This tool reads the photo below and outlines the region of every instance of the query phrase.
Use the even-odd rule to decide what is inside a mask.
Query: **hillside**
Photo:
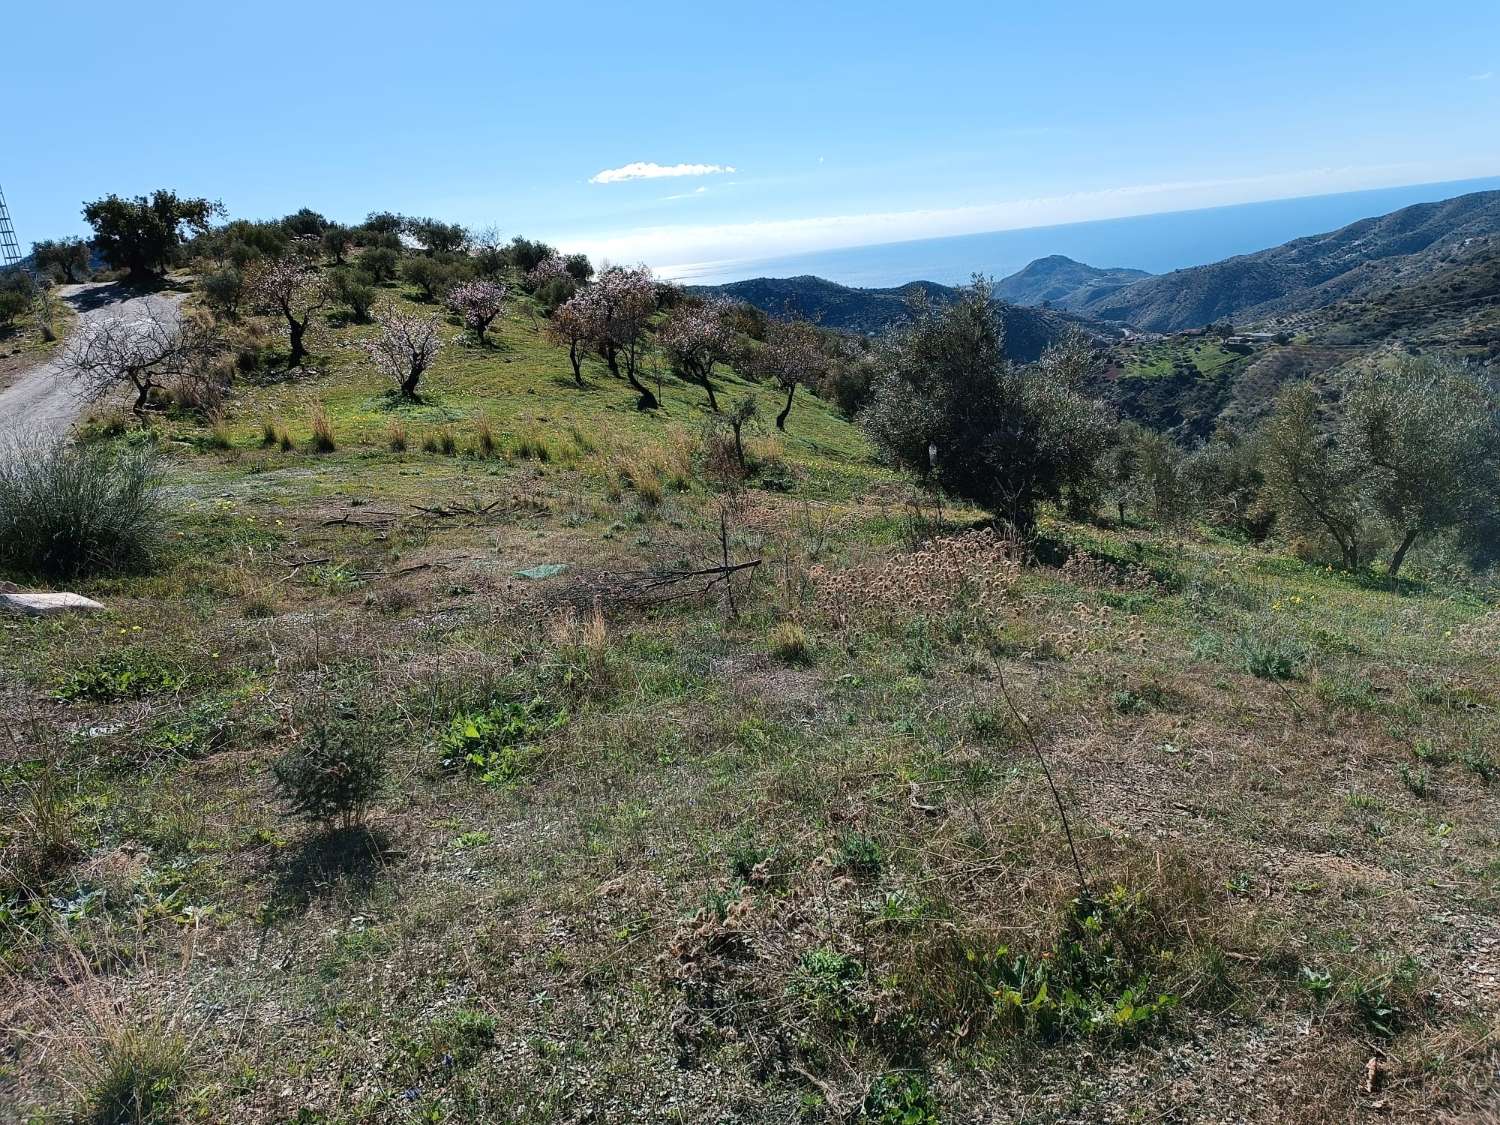
[[[647,358],[663,406],[648,412],[595,355],[583,359],[580,383],[514,271],[512,300],[482,344],[450,318],[418,401],[400,400],[361,347],[377,330],[320,309],[311,364],[286,371],[275,320],[230,319],[242,361],[222,403],[164,408],[141,427],[105,410],[85,431],[89,449],[159,451],[172,507],[151,569],[76,580],[104,614],[0,622],[0,935],[9,1049],[0,1094],[19,1120],[132,1120],[92,1112],[103,1058],[164,1106],[152,1119],[259,1122],[670,1121],[873,1123],[1352,1120],[1467,1120],[1492,1103],[1494,982],[1497,654],[1493,587],[1453,584],[1424,564],[1399,588],[1207,531],[1043,515],[1033,556],[986,528],[986,512],[929,496],[875,459],[861,429],[807,393],[781,433],[765,421],[745,433],[749,475],[733,476],[702,390]],[[327,747],[348,754],[304,784],[333,784],[373,758],[383,775],[348,822],[294,805],[280,771]],[[1160,386],[1188,367],[1214,379],[1248,358],[1203,338],[1144,342],[1131,370]],[[400,313],[432,313],[412,284],[387,281],[379,295]],[[728,370],[716,375],[726,399],[771,392]],[[1037,1118],[1037,1090],[1065,1099]]]
[[[788,278],[760,278],[713,286],[692,287],[691,291],[748,303],[771,315],[807,318],[824,327],[870,335],[883,333],[909,316],[909,301],[919,293],[938,306],[952,299],[954,288],[919,280],[897,288],[854,288],[811,276]],[[1076,328],[1101,341],[1120,335],[1118,330],[1061,311],[1026,308],[1004,302],[996,302],[1005,330],[1007,353],[1014,359],[1024,363],[1037,359],[1048,346]]]
[[[1021,270],[995,283],[995,295],[1001,299],[1018,305],[1037,306],[1045,304],[1061,309],[1072,310],[1103,299],[1130,284],[1153,276],[1146,271],[1126,268],[1098,268],[1055,254],[1034,260]]]
[[[1080,303],[1076,311],[1092,317],[1155,331],[1173,331],[1226,319],[1240,321],[1294,313],[1383,290],[1440,269],[1450,259],[1478,241],[1500,234],[1500,192],[1480,192],[1437,203],[1421,204],[1252,254],[1145,279]]]

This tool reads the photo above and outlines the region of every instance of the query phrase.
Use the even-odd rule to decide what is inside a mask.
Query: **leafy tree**
[[[481,280],[469,280],[449,289],[446,299],[447,306],[460,317],[466,327],[475,332],[477,342],[482,346],[485,342],[485,334],[490,325],[503,311],[506,298],[506,288],[497,282]]]
[[[1325,423],[1325,410],[1317,390],[1304,382],[1287,387],[1278,398],[1275,410],[1264,426],[1261,437],[1267,497],[1288,532],[1329,540],[1335,545],[1345,568],[1357,569],[1365,562],[1372,531],[1372,514],[1364,491],[1365,465],[1355,450],[1337,440]]]
[[[359,270],[347,268],[334,269],[329,276],[329,289],[333,300],[345,307],[355,323],[367,323],[377,296],[377,290],[368,275]]]
[[[1244,437],[1229,431],[1216,432],[1209,442],[1189,455],[1184,462],[1183,470],[1197,509],[1214,525],[1239,532],[1257,541],[1262,540],[1269,534],[1274,518],[1263,499],[1265,480],[1262,470],[1260,445],[1254,436]]]
[[[68,237],[63,239],[35,242],[32,246],[32,255],[36,268],[40,271],[56,271],[66,283],[77,283],[89,270],[90,248],[81,238]]]
[[[884,457],[937,483],[948,492],[981,504],[1023,531],[1033,527],[1038,503],[1059,497],[1070,484],[1087,482],[1108,441],[1109,425],[1100,408],[1041,367],[1020,368],[1009,363],[1004,354],[1002,329],[986,282],[977,279],[940,310],[918,301],[911,321],[884,346],[871,402],[860,416],[866,430]]]
[[[735,348],[735,336],[726,319],[727,303],[715,300],[704,300],[681,305],[670,313],[658,336],[658,341],[675,373],[701,385],[707,393],[710,409],[715,413],[719,412],[712,376],[716,366],[729,360]]]
[[[206,302],[213,308],[225,316],[233,317],[238,314],[239,306],[244,294],[244,277],[240,269],[231,264],[203,275],[198,286]]]
[[[394,280],[400,262],[399,253],[385,246],[375,246],[363,250],[356,261],[359,269],[368,275],[374,284],[381,284]]]
[[[1494,392],[1457,365],[1428,357],[1396,356],[1356,370],[1344,400],[1343,430],[1346,442],[1364,470],[1364,484],[1370,503],[1392,530],[1395,547],[1386,571],[1394,579],[1412,545],[1436,533],[1477,523],[1500,507],[1500,413]]]
[[[399,235],[405,227],[408,220],[399,214],[387,211],[369,213],[361,229],[372,234],[394,236]]]
[[[586,254],[576,253],[567,256],[563,259],[566,271],[577,285],[586,285],[596,273]]]
[[[281,224],[292,237],[309,237],[320,238],[332,224],[322,214],[305,207],[282,219]]]
[[[515,236],[506,250],[508,262],[512,268],[523,274],[528,274],[544,261],[556,256],[556,251],[549,244]]]
[[[322,247],[335,265],[344,265],[347,255],[354,242],[354,234],[348,227],[340,224],[332,224],[322,233]]]
[[[592,337],[592,309],[588,302],[570,299],[559,306],[547,322],[546,333],[554,342],[567,347],[571,366],[577,385],[582,386],[581,366]]]
[[[0,327],[8,327],[30,310],[35,302],[37,287],[31,275],[21,269],[0,271]]]
[[[111,268],[127,270],[131,279],[140,282],[160,276],[170,264],[174,252],[181,246],[184,228],[205,231],[211,218],[224,213],[222,204],[201,198],[185,198],[165,189],[158,189],[149,197],[141,196],[128,199],[112,194],[84,205],[83,216],[95,230],[94,245]]]
[[[469,236],[466,228],[459,224],[449,224],[433,218],[409,218],[404,221],[403,231],[418,243],[428,255],[441,255],[454,253],[463,248]]]
[[[290,352],[288,359],[289,366],[297,367],[306,357],[305,336],[314,314],[328,303],[331,297],[328,287],[306,261],[295,255],[259,263],[250,276],[247,287],[257,311],[267,315],[282,317],[287,325]]]
[[[421,300],[431,303],[457,281],[457,271],[451,263],[432,257],[412,257],[401,262],[400,272],[403,279],[417,287]]]
[[[426,314],[405,312],[388,303],[377,311],[375,318],[379,331],[371,338],[361,341],[361,345],[378,368],[396,383],[399,394],[405,399],[416,400],[419,381],[435,360],[443,344],[440,332],[441,316],[437,313]]]
[[[1135,448],[1131,484],[1131,490],[1138,504],[1149,513],[1158,525],[1168,528],[1181,528],[1192,516],[1192,492],[1185,474],[1183,453],[1169,438],[1158,432],[1136,426],[1132,433]]]

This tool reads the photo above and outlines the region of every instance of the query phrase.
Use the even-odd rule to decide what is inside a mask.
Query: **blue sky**
[[[11,6],[3,86],[8,112],[1,177],[22,241],[82,231],[80,201],[111,191],[134,195],[161,186],[222,199],[235,216],[272,217],[306,205],[347,221],[379,208],[431,215],[543,238],[617,261],[645,260],[660,267],[1500,173],[1500,4],[1487,0],[1443,4],[1310,2],[1244,5],[1077,3],[705,3],[515,4],[476,0],[123,4],[87,0]],[[660,165],[649,177],[619,171],[635,164]]]

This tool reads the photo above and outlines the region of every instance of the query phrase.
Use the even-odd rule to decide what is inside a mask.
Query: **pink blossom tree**
[[[574,280],[567,267],[566,261],[558,254],[552,253],[536,265],[526,276],[527,285],[534,291],[553,281],[566,281],[571,284]]]
[[[817,329],[810,323],[798,320],[789,322],[771,321],[767,327],[765,345],[756,352],[752,365],[755,373],[776,383],[786,394],[785,405],[776,417],[776,427],[784,432],[796,389],[802,385],[816,385],[826,369],[827,361],[819,342]]]
[[[169,380],[189,376],[206,368],[218,346],[218,334],[210,317],[180,316],[175,309],[145,302],[143,314],[132,318],[113,317],[87,322],[68,344],[63,356],[64,369],[81,384],[82,396],[95,400],[104,398],[126,383],[137,393],[131,410],[139,416],[145,412],[152,391],[165,389]]]
[[[581,373],[582,360],[594,334],[592,317],[593,305],[576,296],[557,308],[547,323],[546,331],[549,338],[556,343],[567,346],[570,362],[576,383],[580,386],[584,385]]]
[[[249,278],[246,287],[254,307],[264,315],[281,316],[286,322],[290,345],[289,366],[298,366],[306,357],[305,336],[314,313],[332,300],[328,288],[308,260],[301,255],[292,254],[287,256],[268,260],[258,265]]]
[[[639,380],[639,367],[645,348],[647,327],[657,307],[656,286],[648,268],[643,265],[635,268],[613,267],[604,271],[593,284],[567,302],[580,302],[576,310],[586,324],[588,344],[596,349],[614,376],[625,378],[638,395],[640,409],[655,409],[659,404],[657,397]]]
[[[497,282],[482,280],[470,280],[457,285],[447,293],[446,302],[448,308],[458,315],[466,327],[475,332],[478,343],[484,345],[486,332],[493,321],[503,312],[507,294],[505,286]]]
[[[403,311],[388,303],[381,306],[375,314],[377,334],[359,342],[379,370],[396,383],[401,397],[415,401],[419,381],[435,360],[443,344],[440,331],[441,315],[435,312],[427,314]]]
[[[732,358],[736,337],[727,317],[731,307],[726,301],[707,300],[683,304],[674,309],[658,336],[658,341],[669,362],[676,373],[697,383],[706,390],[711,411],[718,413],[719,409],[712,377],[715,367]]]

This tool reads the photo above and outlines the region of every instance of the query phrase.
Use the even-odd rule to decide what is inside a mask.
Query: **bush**
[[[207,274],[201,281],[199,287],[205,300],[212,308],[226,315],[233,315],[237,310],[244,294],[244,277],[240,270],[231,265]]]
[[[309,741],[287,752],[273,764],[273,775],[278,792],[292,813],[313,822],[331,827],[337,822],[346,830],[361,821],[365,810],[384,785],[386,770],[383,751],[371,740],[368,731],[349,725],[326,725],[313,728]]]
[[[358,323],[367,323],[377,296],[376,286],[368,274],[350,269],[338,269],[330,274],[330,290],[336,302],[345,307],[349,312],[351,319]]]
[[[393,280],[396,275],[400,258],[399,253],[390,247],[382,246],[372,246],[361,253],[358,259],[359,268],[372,279],[375,284],[381,284]]]
[[[121,448],[107,444],[73,445],[29,439],[0,450],[0,568],[57,579],[147,568],[163,537],[167,521],[164,480],[158,459],[153,450]]]

